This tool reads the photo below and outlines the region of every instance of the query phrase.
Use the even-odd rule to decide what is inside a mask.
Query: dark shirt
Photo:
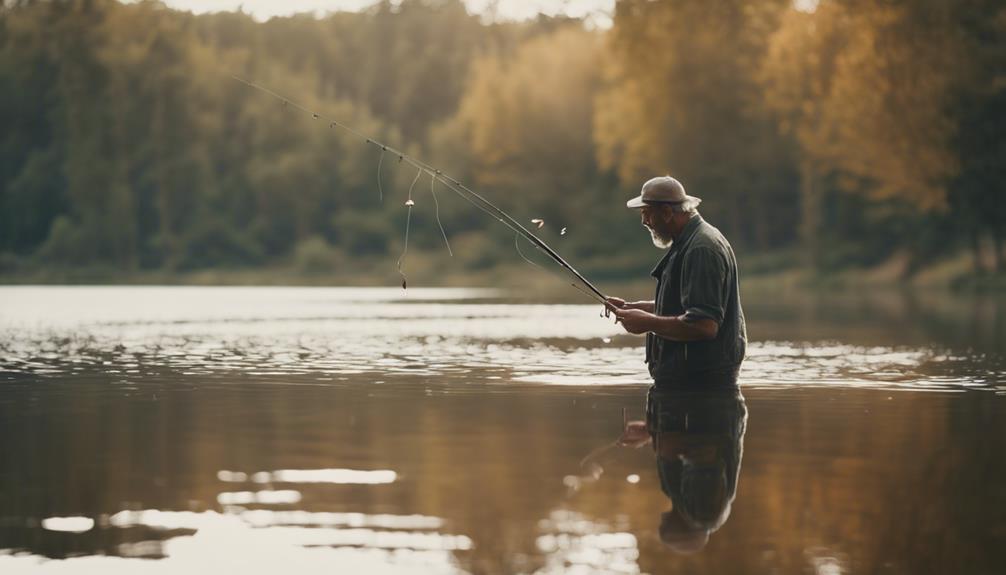
[[[682,316],[685,321],[711,319],[719,325],[716,337],[711,340],[678,342],[651,333],[647,333],[646,360],[651,376],[658,386],[698,380],[693,376],[702,375],[701,381],[733,381],[745,355],[747,339],[745,321],[740,300],[736,258],[730,245],[720,231],[695,214],[651,273],[657,280],[654,312],[660,316]]]

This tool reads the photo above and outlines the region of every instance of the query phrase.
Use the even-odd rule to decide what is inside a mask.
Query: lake
[[[617,445],[625,420],[643,420],[648,387],[641,338],[627,335],[594,305],[489,290],[348,288],[51,287],[0,287],[0,573],[816,573],[1002,573],[1006,553],[1006,297],[919,292],[772,293],[744,294],[751,344],[740,377],[742,398],[666,397],[668,426],[642,447]]]

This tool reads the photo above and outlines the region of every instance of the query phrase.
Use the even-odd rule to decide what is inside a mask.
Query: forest
[[[45,281],[79,277],[117,280],[144,273],[184,274],[202,270],[289,270],[294,278],[317,273],[339,279],[396,277],[396,261],[404,250],[407,194],[414,198],[408,266],[486,274],[522,263],[510,232],[447,189],[416,178],[415,169],[348,132],[333,128],[233,79],[245,78],[446,171],[519,219],[545,221],[538,233],[576,266],[603,280],[643,276],[659,255],[625,202],[649,176],[672,174],[704,201],[700,212],[730,238],[748,275],[797,270],[811,277],[882,267],[895,282],[910,279],[943,262],[959,262],[955,278],[1001,277],[1006,271],[1006,7],[996,0],[822,0],[810,8],[783,0],[619,0],[608,28],[566,16],[502,22],[468,12],[461,0],[382,0],[362,11],[256,20],[241,11],[194,15],[151,1],[123,4],[110,0],[4,1],[0,18],[0,281]]]

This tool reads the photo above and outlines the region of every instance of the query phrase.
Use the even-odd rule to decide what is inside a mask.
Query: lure
[[[409,234],[412,209],[414,202],[411,198],[412,191],[422,172],[421,168],[417,173],[409,189],[407,201],[405,203],[408,209],[406,223],[403,250],[398,260],[397,265],[398,272],[402,277],[402,286],[403,290],[407,290],[407,280],[406,275],[403,270],[403,263],[408,251]]]

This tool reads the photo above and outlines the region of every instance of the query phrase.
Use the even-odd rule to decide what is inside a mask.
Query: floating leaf
[[[408,199],[405,203],[405,205],[410,207],[415,205],[415,203],[412,199]]]
[[[565,235],[567,231],[567,227],[566,229],[565,227],[561,229],[560,234],[561,235]]]
[[[545,223],[543,219],[533,219],[532,218],[531,223],[536,225],[538,229],[540,229],[544,226],[544,222]]]

